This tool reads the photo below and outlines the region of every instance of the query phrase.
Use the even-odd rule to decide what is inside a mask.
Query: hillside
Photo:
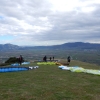
[[[94,75],[86,73],[82,73],[72,72],[66,70],[62,70],[58,68],[58,65],[39,65],[39,68],[37,69],[27,71],[13,72],[0,73],[0,87],[0,99],[3,100],[41,100],[42,97],[42,100],[99,100],[100,98],[100,76],[98,75]],[[100,67],[93,64],[86,63],[74,60],[74,61],[71,62],[70,67],[73,66],[77,66],[89,69],[99,69]],[[28,65],[26,65],[26,67],[31,66],[37,66],[37,62],[36,64],[35,62]]]
[[[61,50],[64,49],[68,49],[81,50],[81,49],[84,50],[82,49],[91,50],[100,50],[100,44],[95,44],[87,43],[79,42],[76,42],[72,43],[67,43],[59,45],[47,46],[19,46],[11,44],[0,44],[0,48],[1,52],[3,50],[25,50],[36,49],[34,50],[39,49],[40,50],[41,49],[48,50],[52,49],[50,50],[56,50],[57,49]]]

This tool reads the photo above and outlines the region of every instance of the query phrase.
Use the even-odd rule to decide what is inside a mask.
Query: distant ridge
[[[100,44],[87,43],[80,42],[77,42],[73,43],[66,43],[61,45],[66,48],[66,47],[73,48],[77,48],[80,49],[78,48],[83,49],[100,49]]]
[[[51,49],[53,50],[56,49],[60,49],[58,50],[63,49],[63,50],[68,49],[81,49],[79,50],[84,49],[89,49],[100,50],[100,44],[87,43],[79,42],[75,42],[71,43],[65,43],[60,45],[46,46],[20,46],[7,43],[9,44],[0,44],[0,51],[5,50],[23,50],[36,49],[45,49],[43,50],[47,49]]]
[[[0,44],[0,50],[14,50],[19,48],[19,46],[7,43],[8,44]]]

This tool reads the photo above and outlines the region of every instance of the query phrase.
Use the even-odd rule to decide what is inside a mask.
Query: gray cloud
[[[83,0],[85,1],[79,0],[81,3],[81,4],[77,6],[75,6],[72,10],[66,11],[53,10],[53,6],[50,1],[50,0],[12,0],[0,0],[0,36],[4,35],[4,36],[8,35],[12,35],[13,37],[13,39],[8,41],[11,43],[14,43],[20,45],[29,45],[27,44],[34,45],[48,45],[59,44],[67,42],[75,42],[79,41],[84,42],[93,42],[100,43],[100,33],[99,35],[100,29],[100,2],[98,3],[97,1],[93,0],[90,3],[90,0]],[[85,5],[82,5],[82,1],[83,3]],[[3,43],[2,40],[1,43]],[[19,42],[14,42],[17,41]]]

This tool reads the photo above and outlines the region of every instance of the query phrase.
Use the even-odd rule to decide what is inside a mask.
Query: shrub
[[[9,64],[13,63],[17,63],[18,62],[18,58],[14,57],[10,57],[6,62],[5,60],[5,63],[9,63]]]

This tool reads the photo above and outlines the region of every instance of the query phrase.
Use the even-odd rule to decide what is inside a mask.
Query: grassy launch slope
[[[77,73],[59,69],[58,66],[59,65],[39,65],[39,68],[37,69],[26,71],[14,72],[4,73],[0,73],[0,100],[99,100],[100,98],[100,76],[96,75],[89,74],[83,73]],[[72,61],[70,65],[68,66],[77,66],[85,68],[96,69],[100,69],[100,66],[98,66],[91,64],[78,61]],[[27,67],[30,66],[34,66],[38,64],[34,63],[31,63],[30,65],[26,65]]]

